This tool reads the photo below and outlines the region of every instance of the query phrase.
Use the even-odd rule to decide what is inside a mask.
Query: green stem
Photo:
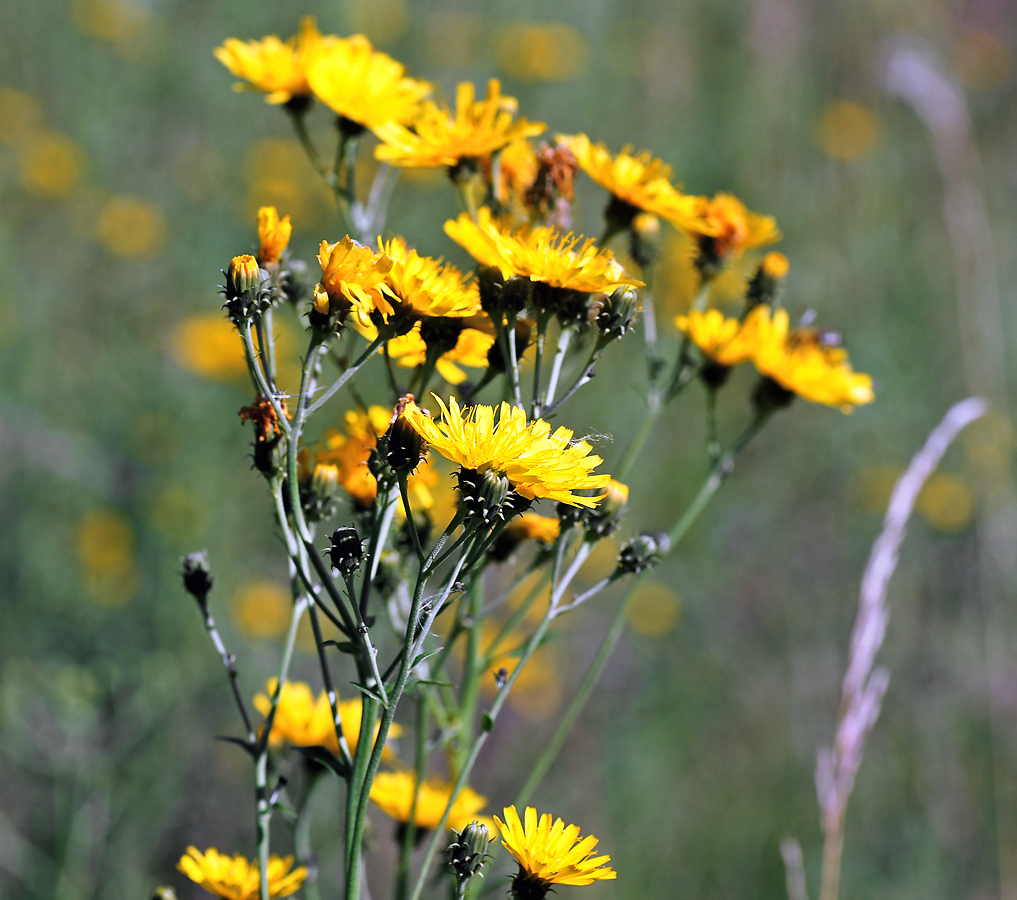
[[[337,392],[349,381],[386,339],[384,335],[379,334],[351,366],[344,371],[340,376],[325,392],[319,399],[308,407],[306,411],[307,418],[319,409]]]
[[[541,406],[541,379],[543,359],[543,354],[547,329],[550,317],[545,314],[539,314],[537,320],[537,336],[535,350],[533,391],[533,399],[531,409],[530,418],[534,419],[538,417]]]
[[[565,328],[560,332],[546,391],[543,407],[546,407],[553,403],[563,363],[569,346],[572,333],[572,328]]]
[[[469,601],[468,614],[470,621],[466,626],[468,630],[467,647],[463,670],[463,682],[460,695],[458,722],[459,726],[455,749],[450,760],[453,776],[457,775],[464,762],[464,754],[469,743],[473,739],[480,692],[480,677],[484,670],[480,622],[483,610],[482,579],[475,576],[470,582],[468,594]]]
[[[532,793],[546,774],[579,716],[625,628],[629,612],[636,596],[638,588],[648,576],[649,570],[644,570],[632,582],[590,667],[569,707],[562,717],[554,734],[534,766],[531,773],[517,797],[515,805],[520,808],[525,805]],[[715,465],[690,505],[668,532],[670,540],[669,552],[673,552],[695,522],[717,490],[731,473],[738,455],[770,416],[765,413],[756,417],[740,438]]]
[[[719,460],[721,452],[718,429],[717,406],[717,400],[718,390],[714,387],[708,385],[706,398],[707,436],[708,452],[710,460],[714,465]]]
[[[249,371],[259,393],[268,399],[276,415],[278,426],[284,435],[289,439],[291,426],[275,392],[271,388],[266,379],[259,362],[251,331],[251,323],[248,319],[240,331],[245,351],[245,355]]]
[[[415,727],[415,785],[408,818],[402,835],[396,881],[395,900],[405,900],[408,886],[412,854],[416,844],[416,820],[420,791],[426,768],[426,745],[427,709],[423,698],[417,697],[417,713]]]

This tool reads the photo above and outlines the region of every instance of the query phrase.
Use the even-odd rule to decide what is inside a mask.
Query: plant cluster
[[[288,115],[313,165],[334,193],[344,228],[320,243],[315,274],[289,251],[292,222],[270,207],[258,213],[256,253],[234,257],[225,270],[224,309],[241,339],[255,396],[239,415],[254,426],[253,463],[262,475],[288,559],[293,605],[276,675],[252,701],[262,720],[253,717],[211,613],[212,574],[203,553],[184,560],[184,579],[225,666],[244,725],[238,743],[254,761],[256,860],[188,848],[179,869],[213,894],[238,900],[318,893],[314,850],[296,839],[296,858],[270,854],[274,820],[300,820],[315,779],[338,778],[344,786],[341,883],[346,900],[366,895],[365,839],[370,804],[396,822],[395,900],[416,900],[434,887],[434,868],[444,851],[444,879],[455,898],[482,890],[476,878],[501,845],[519,864],[509,890],[519,900],[542,897],[555,885],[580,885],[617,877],[590,837],[528,803],[586,701],[623,629],[634,588],[661,556],[673,551],[730,472],[749,439],[796,396],[847,411],[872,399],[871,379],[853,371],[837,335],[792,321],[780,302],[789,263],[774,251],[757,260],[737,314],[709,307],[710,284],[737,260],[780,239],[774,219],[749,212],[733,195],[685,195],[664,162],[628,147],[615,154],[581,134],[535,143],[547,126],[519,116],[516,102],[493,79],[481,98],[472,84],[460,84],[453,108],[430,99],[431,88],[362,37],[323,36],[307,18],[292,39],[227,40],[215,54],[234,75]],[[617,582],[626,586],[600,650],[530,778],[500,817],[487,818],[488,800],[474,789],[478,760],[520,675],[538,649],[582,607]],[[578,594],[573,582],[596,546],[618,530],[630,501],[626,479],[658,417],[687,387],[702,383],[708,396],[711,469],[699,492],[666,533],[635,535],[623,543],[612,573]],[[646,402],[644,421],[609,474],[593,443],[562,424],[571,398],[590,383],[601,355],[641,330]],[[463,212],[443,229],[477,264],[471,273],[418,250],[397,234],[383,235],[393,172],[402,167],[441,167],[462,199]],[[701,287],[693,307],[676,321],[681,337],[673,348],[658,340],[648,283],[665,223],[689,236]],[[716,430],[716,402],[732,368],[747,362],[759,371],[746,430],[725,448]],[[299,389],[290,394],[279,386],[273,316],[294,315],[307,326]],[[570,231],[575,179],[585,174],[608,192],[602,239],[586,239]],[[289,678],[297,629],[306,617],[315,636],[322,692]],[[335,116],[335,153],[323,155],[308,126],[309,117],[324,106]],[[356,195],[356,160],[371,148],[379,166],[371,191]],[[520,603],[506,600],[523,583],[533,587]],[[332,423],[312,439],[311,419]],[[626,239],[621,256],[606,245]],[[289,785],[299,769],[303,791]]]

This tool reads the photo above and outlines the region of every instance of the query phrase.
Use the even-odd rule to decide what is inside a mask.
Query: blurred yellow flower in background
[[[26,92],[6,86],[0,86],[0,143],[19,144],[42,127],[43,115],[41,106],[34,96]]]
[[[134,536],[130,522],[124,514],[114,508],[98,508],[79,518],[75,528],[74,543],[79,566],[86,591],[100,605],[114,607],[121,606],[133,599],[140,584],[134,556]]]
[[[158,255],[164,248],[167,235],[167,227],[163,211],[159,206],[141,197],[125,195],[112,197],[100,210],[97,222],[97,235],[101,244],[114,254],[128,258],[150,258]]]
[[[371,788],[370,798],[384,813],[399,822],[409,822],[414,795],[417,791],[417,779],[414,773],[406,771],[378,773]],[[417,827],[433,831],[440,822],[452,793],[453,785],[436,778],[429,778],[420,783],[414,820]],[[473,820],[484,819],[477,814],[487,805],[487,800],[467,786],[463,786],[451,807],[446,825],[447,829],[460,831]]]
[[[198,375],[223,381],[246,381],[249,376],[241,338],[232,323],[221,314],[207,313],[192,316],[180,323],[171,334],[171,351],[175,361],[184,369]]]
[[[331,708],[327,695],[323,690],[315,697],[309,685],[303,682],[286,681],[280,694],[269,740],[272,747],[280,747],[287,743],[296,746],[322,746],[338,755],[339,749]],[[356,752],[363,714],[362,699],[339,700],[338,706],[343,736],[352,755]],[[255,695],[253,702],[256,709],[267,718],[271,710],[271,700],[279,681],[273,677],[266,682],[266,692]],[[388,739],[396,739],[403,733],[400,725],[393,723],[390,727]],[[382,758],[388,760],[393,758],[392,748],[385,746]],[[381,723],[376,721],[374,733],[376,741]]]
[[[37,131],[25,138],[21,149],[20,162],[20,180],[23,188],[35,196],[52,199],[62,199],[70,195],[80,182],[86,163],[85,154],[79,145],[67,135],[52,131]]]
[[[409,28],[411,21],[411,12],[405,0],[349,0],[345,7],[345,11],[351,30],[356,33],[362,33],[375,43],[385,43],[397,41]]]
[[[563,22],[517,22],[499,28],[495,38],[497,63],[507,75],[523,81],[556,82],[572,80],[580,75],[586,67],[589,57],[589,46],[585,37],[573,27]]]
[[[329,222],[334,214],[334,199],[330,190],[308,165],[304,151],[296,140],[283,138],[266,138],[253,143],[245,155],[244,172],[248,193],[244,211],[245,223],[256,217],[262,207],[271,206],[286,210],[292,219],[301,223],[302,228]]]
[[[948,532],[959,531],[972,522],[976,509],[975,492],[970,481],[962,476],[952,473],[937,471],[928,478],[919,494],[915,504],[915,512],[938,530]],[[893,489],[904,470],[894,466],[868,466],[859,470],[855,475],[849,489],[850,500],[866,512],[876,515],[883,515],[887,509]]]
[[[257,860],[250,862],[239,854],[232,857],[220,854],[213,847],[203,853],[191,845],[176,866],[179,870],[210,893],[228,900],[256,900],[260,895],[261,876]],[[307,869],[302,866],[291,870],[294,860],[294,856],[280,857],[273,855],[269,857],[267,877],[270,898],[286,897],[298,890],[307,877]]]
[[[739,199],[730,194],[719,192],[713,197],[697,197],[692,218],[683,222],[681,227],[697,242],[701,258],[705,258],[712,265],[723,265],[741,255],[744,250],[767,246],[781,240],[781,234],[774,218],[749,211]]]
[[[488,363],[488,353],[495,340],[493,335],[471,328],[464,328],[459,334],[455,346],[440,356],[436,364],[436,369],[444,380],[453,385],[461,384],[467,377],[461,366],[472,368],[486,368]],[[426,361],[427,347],[420,333],[420,325],[418,322],[411,331],[404,335],[391,339],[387,345],[388,355],[402,367],[414,367],[422,364]]]
[[[646,637],[661,637],[672,632],[680,622],[681,614],[681,606],[678,596],[669,586],[657,581],[651,581],[638,586],[629,611],[628,622],[634,632]]]
[[[72,23],[86,36],[114,44],[123,57],[132,60],[139,59],[146,39],[151,29],[152,13],[148,5],[128,0],[71,0],[70,11]]]
[[[858,102],[842,100],[830,103],[823,110],[817,127],[817,141],[820,148],[826,155],[835,160],[846,162],[858,161],[870,155],[876,147],[879,137],[879,129],[874,113],[866,106]]]
[[[238,629],[248,638],[275,638],[285,633],[290,621],[293,603],[290,590],[285,586],[276,582],[267,580],[260,580],[240,585],[234,594],[232,602],[232,618]]]

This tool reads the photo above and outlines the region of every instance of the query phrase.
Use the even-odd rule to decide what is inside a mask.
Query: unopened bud
[[[384,456],[384,461],[398,474],[406,474],[414,471],[420,464],[426,455],[428,447],[422,436],[405,417],[403,413],[407,405],[413,401],[413,396],[408,394],[401,398],[397,403],[388,429],[377,442],[378,454]]]
[[[461,503],[465,505],[469,517],[477,519],[485,523],[494,521],[503,515],[502,507],[509,495],[510,485],[506,477],[492,470],[483,473],[468,469],[461,468],[456,474]]]
[[[615,339],[622,337],[631,327],[639,309],[638,296],[636,290],[630,287],[622,287],[595,302],[593,308],[596,312],[595,325],[606,338]]]
[[[183,584],[186,590],[202,604],[213,586],[214,580],[211,574],[207,551],[203,550],[189,553],[181,559]]]
[[[746,305],[749,310],[763,304],[774,306],[779,299],[783,288],[783,283],[789,268],[788,260],[784,255],[775,251],[766,254],[750,280],[746,295]]]
[[[344,526],[335,530],[331,537],[331,547],[326,551],[330,557],[332,567],[337,570],[344,576],[348,576],[358,570],[363,560],[363,546],[357,530],[351,526]]]
[[[670,538],[664,533],[657,534],[643,534],[636,537],[623,547],[620,553],[616,573],[621,574],[637,574],[655,564],[670,548]]]
[[[262,280],[262,272],[255,257],[250,255],[241,255],[233,258],[224,274],[226,278],[225,292],[226,300],[224,307],[228,310],[229,316],[234,323],[239,325],[255,311],[267,306],[267,293],[261,290]]]
[[[487,851],[491,840],[491,835],[487,827],[478,821],[469,823],[460,833],[453,832],[454,840],[446,849],[448,864],[460,884],[477,875],[488,857]]]
[[[587,513],[587,539],[598,540],[611,534],[616,530],[620,522],[623,511],[628,501],[629,489],[627,485],[612,479],[606,487],[606,493],[597,507]]]

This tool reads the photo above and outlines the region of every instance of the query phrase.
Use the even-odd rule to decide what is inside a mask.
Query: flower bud
[[[403,415],[405,408],[414,399],[410,393],[398,400],[387,431],[377,441],[377,455],[398,474],[408,474],[416,470],[426,455],[428,447],[423,438]]]
[[[211,590],[214,583],[206,550],[189,553],[181,559],[183,583],[186,591],[196,598],[200,604],[204,605],[207,595]]]
[[[614,340],[620,338],[630,329],[639,309],[637,290],[630,287],[623,287],[617,289],[608,296],[600,295],[601,299],[596,300],[591,309],[591,315],[595,314],[594,323],[604,337]]]
[[[781,253],[774,251],[766,254],[750,280],[746,295],[746,305],[748,310],[764,304],[772,306],[776,304],[780,297],[789,267],[788,259]]]
[[[454,840],[446,849],[448,865],[460,884],[477,875],[488,857],[487,851],[491,840],[491,835],[486,826],[478,821],[469,823],[460,833],[453,832]]]
[[[309,478],[305,478],[300,491],[301,502],[306,518],[313,522],[321,521],[329,516],[334,508],[334,499],[339,487],[340,471],[337,465],[325,463],[319,463],[314,466]]]
[[[342,526],[334,531],[331,537],[331,547],[326,551],[330,557],[332,567],[340,572],[344,577],[352,574],[358,570],[363,560],[363,546],[357,530],[351,526]]]
[[[659,255],[661,225],[658,217],[650,213],[640,212],[633,219],[629,228],[630,252],[633,259],[639,266],[644,268],[654,263]]]
[[[655,564],[670,548],[670,538],[664,533],[656,534],[642,534],[632,540],[621,549],[616,574],[637,574]]]
[[[586,518],[587,540],[596,541],[613,533],[617,528],[628,500],[629,490],[628,486],[612,479],[606,487],[606,493],[597,507],[589,511]]]
[[[461,468],[456,474],[461,503],[465,505],[469,517],[488,523],[494,521],[503,515],[502,507],[509,495],[510,485],[506,477],[492,470],[482,472]]]
[[[261,290],[263,274],[254,256],[244,255],[232,258],[228,268],[224,273],[226,280],[225,290],[226,302],[223,307],[227,309],[232,321],[238,325],[245,320],[254,312],[268,307],[268,295]]]

